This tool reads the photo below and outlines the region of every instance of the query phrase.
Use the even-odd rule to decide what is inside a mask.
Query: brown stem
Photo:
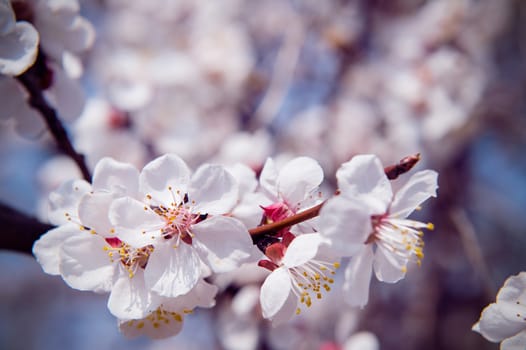
[[[2,227],[2,231],[0,235],[0,250],[9,250],[31,254],[33,243],[44,233],[54,227],[54,226],[42,222],[2,203],[0,203],[0,227]]]
[[[264,225],[259,226],[255,228],[250,229],[249,232],[251,236],[260,236],[266,234],[272,234],[273,232],[277,232],[282,229],[318,216],[320,211],[322,207],[326,201],[325,201],[313,207],[296,214],[292,216],[288,217],[283,220]]]
[[[25,88],[29,94],[28,103],[41,114],[45,121],[49,130],[57,143],[60,150],[71,158],[76,163],[82,174],[83,178],[87,181],[91,181],[91,174],[85,162],[84,156],[76,152],[63,125],[57,115],[55,109],[50,106],[44,97],[42,91],[42,84],[38,82],[39,77],[35,75],[35,70],[31,68],[26,72],[16,78]]]

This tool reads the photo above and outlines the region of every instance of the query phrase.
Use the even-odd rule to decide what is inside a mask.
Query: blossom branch
[[[20,212],[4,204],[0,203],[0,225],[2,228],[2,233],[0,236],[0,249],[4,249],[31,254],[32,247],[35,241],[44,233],[54,227],[53,225],[43,223],[34,218]]]
[[[286,218],[285,219],[268,224],[261,225],[255,228],[249,229],[249,232],[252,238],[255,243],[262,237],[270,235],[270,236],[274,235],[282,229],[308,220],[318,216],[322,207],[327,201],[323,201],[322,203]],[[405,157],[400,160],[398,164],[392,165],[384,168],[384,171],[388,179],[393,180],[412,169],[420,159],[420,153]],[[339,191],[336,191],[335,195],[339,195]]]
[[[54,108],[52,108],[46,100],[42,91],[51,85],[52,73],[45,65],[45,55],[39,54],[35,65],[21,75],[16,77],[18,81],[22,84],[29,94],[28,103],[41,114],[45,121],[49,130],[53,136],[60,150],[71,158],[77,165],[81,172],[84,179],[90,182],[91,176],[83,155],[76,152],[69,138],[67,133]]]

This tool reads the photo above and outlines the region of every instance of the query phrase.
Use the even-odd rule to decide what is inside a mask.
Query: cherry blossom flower
[[[42,266],[45,272],[52,274],[60,274],[67,284],[76,289],[100,292],[110,292],[108,307],[115,316],[122,318],[142,318],[158,306],[159,298],[145,288],[144,270],[154,246],[133,247],[119,239],[112,230],[108,217],[108,208],[113,199],[126,195],[134,195],[133,189],[137,189],[139,171],[132,166],[106,158],[98,163],[94,171],[93,186],[82,180],[69,181],[50,195],[51,203],[50,219],[61,225],[42,236],[34,245],[33,252]]]
[[[58,62],[62,62],[64,54],[66,52],[75,54],[84,51],[92,46],[95,38],[95,30],[89,21],[79,15],[80,8],[78,0],[66,1],[27,0],[18,6],[24,6],[24,11],[40,34],[42,48],[47,54],[51,56]]]
[[[372,155],[359,155],[341,166],[336,175],[341,194],[330,200],[322,209],[320,215],[320,232],[328,241],[333,249],[343,256],[353,256],[345,272],[346,280],[343,289],[347,291],[346,300],[352,305],[364,306],[368,300],[370,278],[374,266],[377,278],[382,282],[394,283],[403,278],[407,270],[407,264],[411,261],[416,261],[419,265],[423,255],[422,228],[433,229],[433,225],[406,219],[419,205],[431,196],[436,196],[437,180],[437,172],[426,170],[415,173],[401,189],[394,195],[390,183],[378,158]]]
[[[24,21],[16,21],[14,12],[8,0],[0,0],[0,74],[11,76],[15,76],[21,74],[29,68],[34,62],[36,58],[39,41],[39,34],[31,24]]]
[[[526,346],[526,272],[522,272],[517,275],[509,277],[499,291],[496,298],[496,302],[491,304],[484,309],[478,322],[471,328],[482,335],[491,342],[501,342],[500,350],[523,350]]]
[[[271,158],[267,159],[260,175],[260,191],[266,195],[272,202],[271,205],[263,207],[264,212],[268,222],[278,221],[290,216],[315,205],[321,201],[321,193],[318,188],[323,180],[323,171],[320,165],[314,159],[306,157],[299,157],[291,160],[284,165],[279,171]],[[313,232],[312,226],[307,223],[302,223],[296,226],[299,232]]]
[[[265,280],[261,288],[260,301],[264,318],[272,320],[275,326],[290,319],[294,313],[298,314],[302,311],[299,305],[310,307],[315,299],[322,299],[323,293],[331,290],[330,284],[334,283],[333,276],[340,262],[328,262],[319,249],[323,241],[321,236],[315,233],[301,235],[292,239],[290,243],[286,239],[282,242],[272,244],[266,249],[265,253],[271,260],[260,260],[259,265],[273,271]]]
[[[231,271],[249,257],[252,249],[252,243],[246,228],[239,220],[226,216],[237,201],[238,192],[234,178],[220,166],[212,165],[203,165],[192,175],[185,162],[175,155],[166,155],[153,160],[144,167],[139,177],[139,191],[142,196],[141,200],[130,197],[125,197],[114,200],[110,208],[110,219],[119,237],[135,247],[154,246],[154,250],[145,269],[146,273],[146,283],[151,290],[165,297],[176,297],[188,293],[202,276],[202,266],[206,266],[216,273]]]

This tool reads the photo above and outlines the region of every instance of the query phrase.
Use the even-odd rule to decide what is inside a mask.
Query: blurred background
[[[123,338],[106,306],[107,296],[72,290],[59,278],[44,274],[32,255],[0,249],[0,349],[322,349],[426,349],[497,349],[499,344],[492,344],[470,329],[507,277],[526,269],[526,158],[526,2],[518,0],[287,0],[170,1],[80,0],[80,14],[91,22],[97,36],[91,47],[62,64],[69,77],[81,86],[82,107],[74,118],[65,124],[76,150],[86,155],[90,169],[102,157],[109,156],[141,167],[154,157],[171,151],[178,154],[193,167],[208,161],[229,165],[241,161],[258,172],[268,156],[284,160],[302,154],[317,159],[325,170],[325,194],[335,190],[335,169],[358,153],[375,153],[388,165],[418,151],[423,156],[416,169],[430,168],[439,171],[439,195],[413,217],[435,223],[435,231],[426,234],[425,258],[421,267],[410,267],[407,278],[396,284],[380,284],[373,280],[369,303],[363,310],[346,307],[337,292],[327,295],[323,302],[283,327],[275,328],[261,318],[257,303],[257,287],[262,278],[249,271],[220,280],[221,289],[215,309],[200,310],[186,318],[182,334],[162,341]],[[16,118],[0,125],[0,203],[46,222],[46,196],[64,180],[81,177],[73,161],[58,152],[53,139],[44,129],[28,137],[17,131]],[[403,176],[395,182],[402,183],[408,178]]]

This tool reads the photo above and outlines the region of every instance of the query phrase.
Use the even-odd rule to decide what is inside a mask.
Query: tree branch
[[[31,254],[33,244],[41,235],[54,227],[52,225],[43,223],[36,219],[20,212],[0,202],[0,226],[2,229],[0,236],[0,249],[4,249]]]
[[[76,163],[82,174],[83,178],[87,181],[91,181],[91,175],[85,161],[84,156],[76,152],[69,138],[67,133],[54,108],[51,107],[41,92],[52,84],[52,72],[45,66],[45,56],[40,52],[37,60],[31,68],[21,75],[15,78],[25,87],[29,95],[28,103],[41,114],[45,121],[49,130],[53,136],[60,150],[71,158]]]

